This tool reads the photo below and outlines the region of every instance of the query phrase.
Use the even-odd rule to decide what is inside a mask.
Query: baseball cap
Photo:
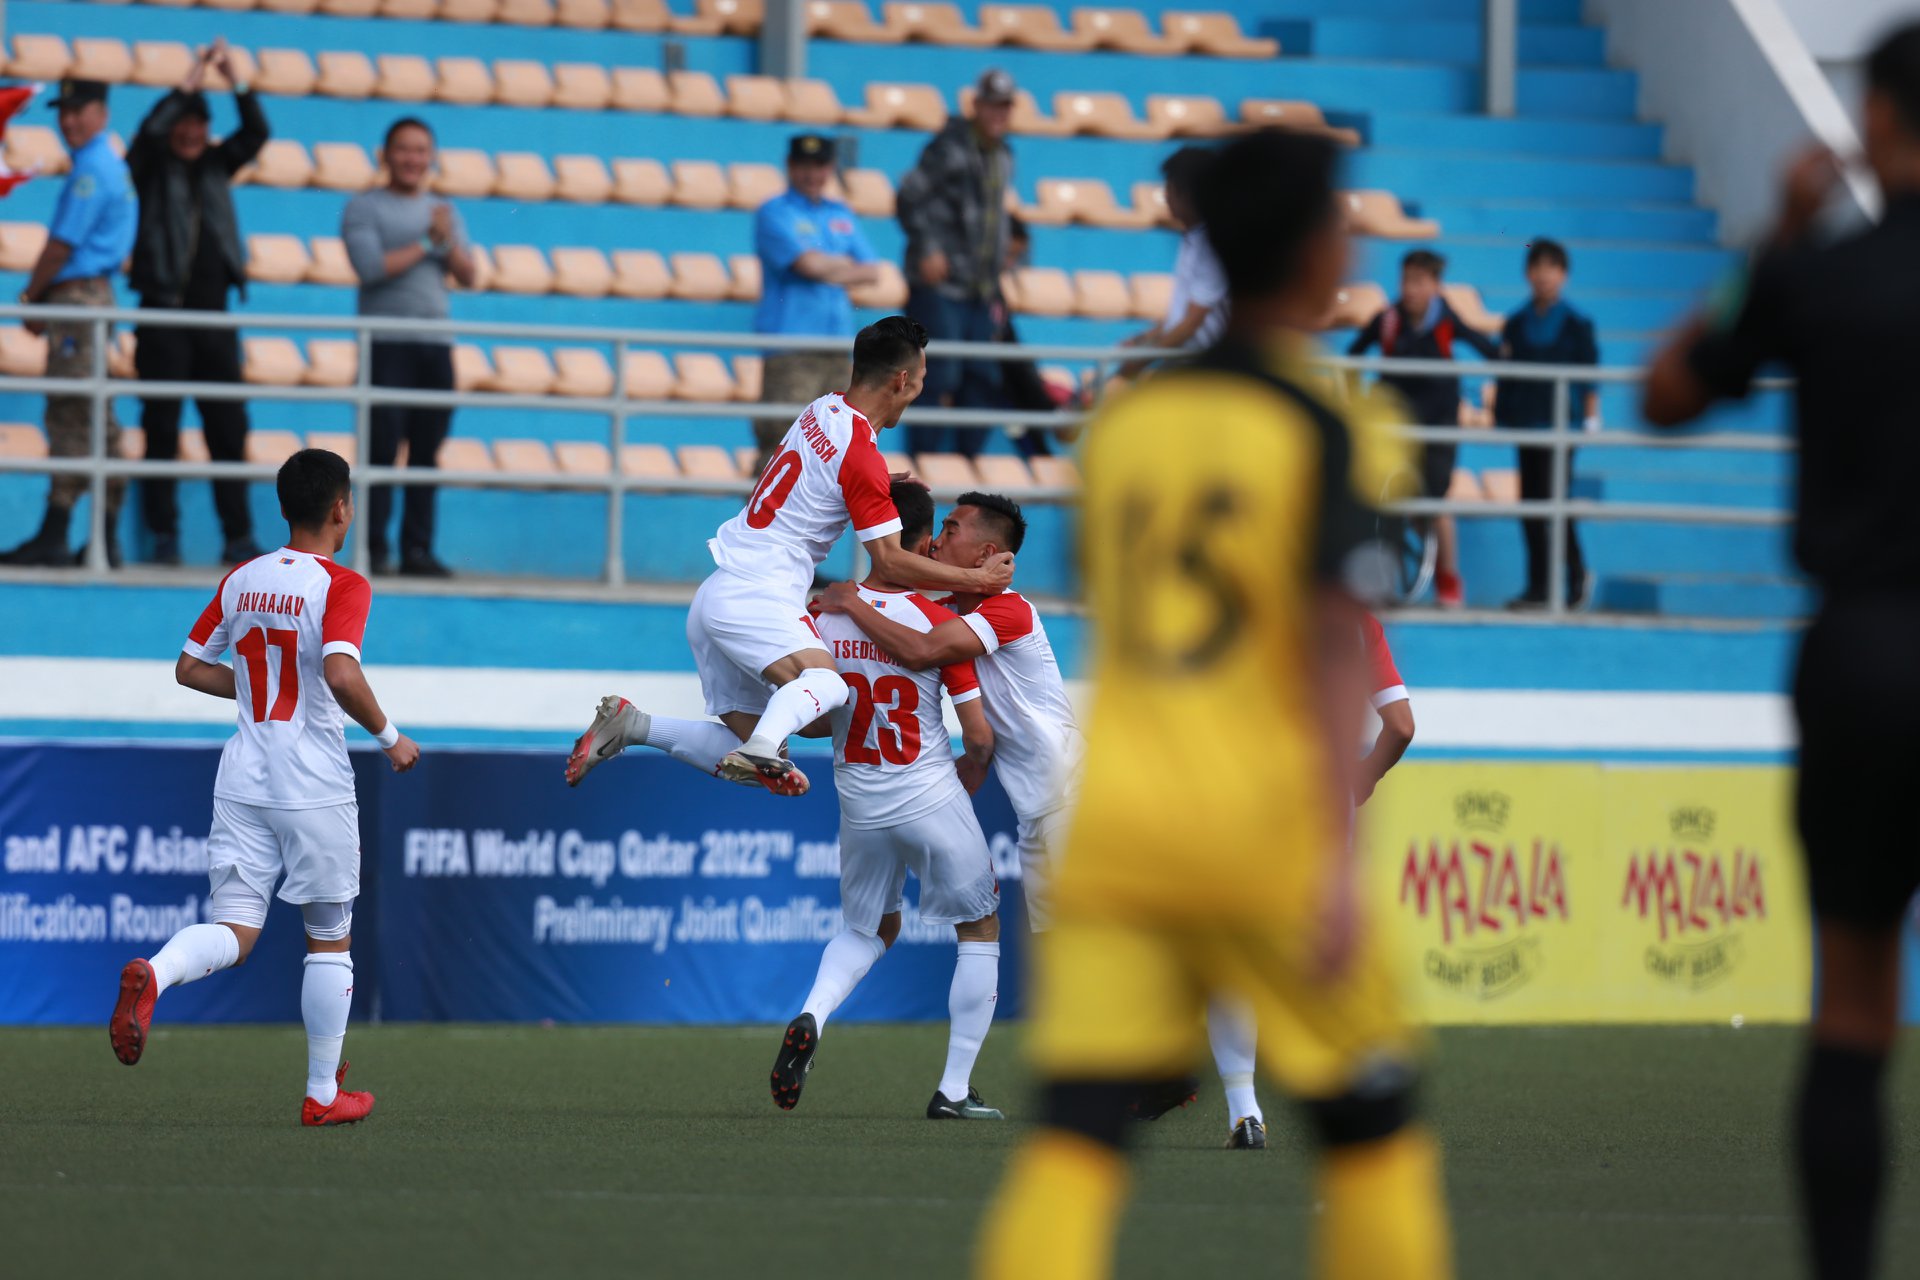
[[[834,164],[836,157],[836,148],[833,140],[823,135],[808,133],[794,136],[790,142],[787,158],[788,163]]]
[[[990,68],[982,73],[975,88],[975,100],[981,102],[1010,102],[1014,99],[1016,88],[1013,78],[1007,71],[999,68]]]
[[[48,104],[56,110],[66,107],[78,107],[90,102],[106,102],[108,97],[108,83],[98,80],[69,78],[61,80],[59,94]]]

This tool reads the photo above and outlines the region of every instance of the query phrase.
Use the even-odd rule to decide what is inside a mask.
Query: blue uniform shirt
[[[763,204],[755,217],[755,248],[762,265],[762,298],[756,315],[755,330],[762,333],[849,336],[854,332],[852,305],[844,287],[803,277],[793,270],[793,263],[807,251],[848,257],[859,264],[875,261],[875,256],[849,207],[826,198],[816,203],[791,190]]]
[[[138,204],[126,163],[113,150],[105,130],[73,154],[71,173],[58,196],[48,235],[71,246],[71,255],[52,283],[116,274],[132,250],[138,222]]]

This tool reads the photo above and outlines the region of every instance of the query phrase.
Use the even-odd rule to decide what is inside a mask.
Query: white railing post
[[[609,586],[618,587],[624,583],[624,501],[625,497],[623,461],[627,419],[627,342],[623,338],[614,340],[614,405],[610,420],[610,468],[608,484],[607,547],[605,578]]]
[[[356,450],[355,487],[356,518],[351,533],[351,563],[360,571],[371,573],[369,520],[371,513],[371,486],[365,469],[372,465],[371,380],[372,331],[363,324],[355,328],[356,372],[352,392],[353,396]]]
[[[88,373],[90,396],[89,459],[96,464],[89,481],[89,535],[86,553],[86,569],[94,575],[104,575],[111,569],[107,552],[108,520],[107,516],[109,479],[101,464],[107,460],[107,417],[110,406],[110,393],[107,359],[110,325],[105,316],[94,316],[87,323],[93,339],[92,361]]]

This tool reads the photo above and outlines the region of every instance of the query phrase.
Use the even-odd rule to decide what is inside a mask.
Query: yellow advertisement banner
[[[1789,820],[1790,773],[1781,768],[1674,768],[1488,762],[1403,765],[1390,774],[1362,814],[1362,843],[1376,923],[1388,933],[1410,1004],[1430,1023],[1785,1021],[1805,1018],[1810,1000],[1810,917],[1800,857]]]

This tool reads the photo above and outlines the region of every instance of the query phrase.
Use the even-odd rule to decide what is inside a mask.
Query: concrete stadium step
[[[1793,497],[1791,487],[1783,477],[1765,481],[1746,481],[1699,477],[1642,478],[1613,474],[1598,478],[1592,485],[1596,496],[1610,502],[1681,504],[1748,509],[1789,510]],[[1593,452],[1581,456],[1590,460]]]
[[[1478,67],[1483,63],[1483,26],[1482,22],[1402,16],[1370,18],[1346,15],[1296,19],[1270,19],[1261,25],[1262,33],[1279,39],[1285,55],[1437,63]],[[1598,28],[1560,24],[1543,25],[1523,23],[1518,30],[1517,51],[1521,67],[1605,67],[1605,32]]]
[[[1529,239],[1544,236],[1574,243],[1585,241],[1716,244],[1717,216],[1712,210],[1689,205],[1647,205],[1625,201],[1608,205],[1570,205],[1549,201],[1507,200],[1496,197],[1488,199],[1420,199],[1421,215],[1440,221],[1447,235]]]
[[[1391,149],[1465,151],[1604,159],[1659,160],[1664,128],[1657,124],[1633,121],[1527,118],[1499,118],[1468,114],[1454,115],[1376,109],[1359,116],[1368,144]]]
[[[1264,14],[1286,19],[1357,18],[1408,20],[1421,19],[1476,23],[1481,20],[1484,0],[1261,0],[1259,10]],[[1578,25],[1583,22],[1581,0],[1520,0],[1521,25],[1545,24]]]
[[[1658,574],[1787,576],[1793,571],[1786,527],[1746,527],[1627,523],[1615,520],[1589,521],[1581,525],[1581,537],[1592,570],[1605,576]]]
[[[1656,614],[1673,617],[1764,619],[1798,619],[1810,616],[1817,604],[1818,592],[1807,582],[1785,578],[1712,578],[1608,576],[1600,582],[1599,608],[1615,612]]]
[[[1610,291],[1705,291],[1737,267],[1741,256],[1713,245],[1593,245],[1571,247],[1578,281],[1602,286]],[[1448,278],[1475,284],[1515,276],[1523,265],[1528,239],[1471,239],[1454,235],[1443,225],[1443,235],[1436,244],[1448,259]],[[1356,240],[1356,273],[1363,278],[1397,281],[1400,259],[1410,246],[1404,243],[1374,239]]]

